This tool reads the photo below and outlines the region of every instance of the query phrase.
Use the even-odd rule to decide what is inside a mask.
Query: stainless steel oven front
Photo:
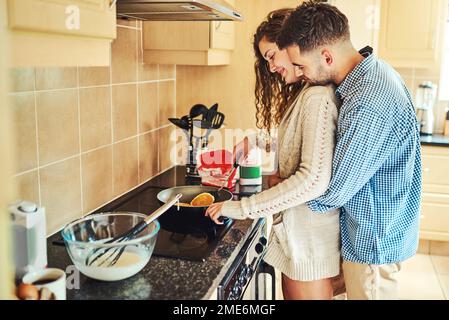
[[[263,257],[267,246],[268,238],[268,227],[266,218],[262,218],[255,222],[251,231],[238,254],[236,258],[231,265],[228,271],[219,285],[217,295],[218,300],[260,300],[275,299],[275,276],[274,269],[263,261]]]

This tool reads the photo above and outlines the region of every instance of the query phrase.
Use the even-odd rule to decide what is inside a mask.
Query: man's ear
[[[327,49],[323,49],[321,53],[324,58],[325,61],[328,66],[331,66],[333,63],[333,56],[331,52]]]

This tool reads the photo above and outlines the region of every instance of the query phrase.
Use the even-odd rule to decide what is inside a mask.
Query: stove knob
[[[229,296],[228,295],[228,300],[236,300],[235,295],[231,292]]]
[[[237,299],[240,297],[242,290],[241,286],[238,283],[233,289],[233,294],[236,300]]]
[[[260,243],[264,246],[266,246],[268,242],[267,238],[263,236],[261,238],[260,236],[259,243]]]
[[[255,250],[257,254],[262,254],[264,250],[265,246],[260,243],[257,243],[255,247]]]
[[[239,279],[239,284],[243,287],[245,287],[248,281],[248,279],[247,275],[241,275],[241,277]]]
[[[252,266],[248,266],[247,269],[246,275],[246,279],[249,280],[252,276],[254,272],[254,270]]]

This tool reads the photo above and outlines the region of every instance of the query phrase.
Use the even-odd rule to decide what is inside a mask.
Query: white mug
[[[35,286],[39,289],[44,288],[44,287],[54,294],[56,300],[66,300],[66,275],[64,271],[60,269],[52,268],[48,268],[46,269],[38,270],[27,273],[22,279],[22,283],[31,284]],[[42,281],[44,283],[38,283]]]

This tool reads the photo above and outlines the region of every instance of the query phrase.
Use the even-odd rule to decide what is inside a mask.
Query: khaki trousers
[[[401,269],[401,264],[397,263],[380,265],[376,265],[360,264],[347,261],[343,261],[343,270],[345,281],[347,296],[348,300],[398,300],[398,288],[397,275]]]

